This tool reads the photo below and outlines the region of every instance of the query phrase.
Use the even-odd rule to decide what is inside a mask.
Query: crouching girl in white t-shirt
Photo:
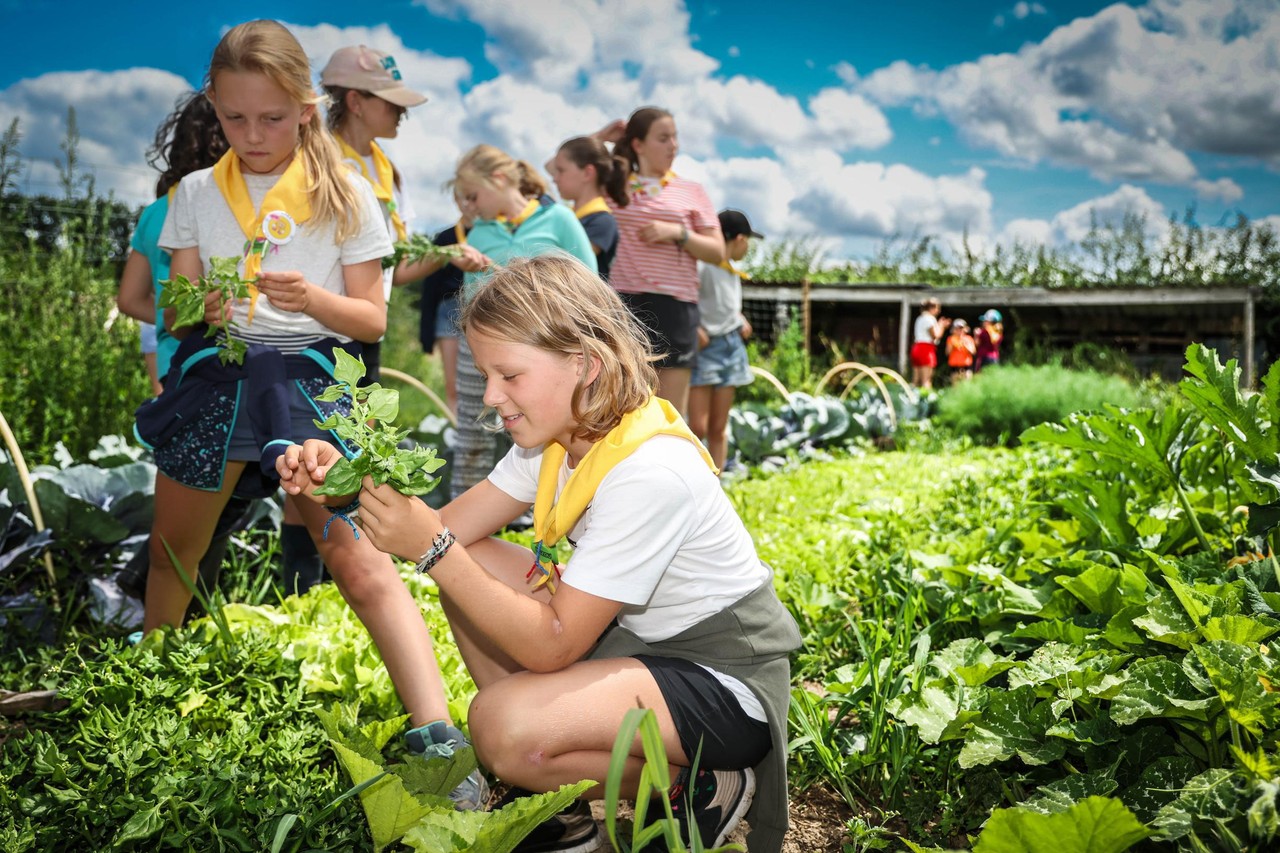
[[[795,624],[774,593],[771,570],[759,561],[749,535],[721,489],[711,460],[670,404],[652,395],[656,380],[646,335],[614,292],[586,267],[567,256],[546,256],[510,262],[463,310],[462,324],[485,382],[484,404],[496,410],[515,445],[491,475],[437,513],[422,502],[365,481],[359,521],[377,548],[415,561],[439,583],[446,614],[479,691],[468,714],[473,743],[484,766],[519,790],[546,791],[584,779],[604,780],[623,716],[638,703],[656,712],[669,759],[680,771],[671,799],[682,821],[695,820],[705,845],[719,845],[750,807],[751,850],[779,851],[786,826],[786,722],[790,680],[788,654],[801,643]],[[584,801],[542,825],[526,843],[550,850],[595,850],[601,836]],[[288,449],[278,466],[290,494],[311,490],[338,455],[322,441]],[[531,550],[489,536],[533,506],[538,544]],[[637,740],[622,785],[634,793],[644,758]],[[700,770],[690,779],[688,769],[701,745]],[[693,790],[692,815],[685,806],[684,789]],[[571,545],[551,559],[549,548]]]

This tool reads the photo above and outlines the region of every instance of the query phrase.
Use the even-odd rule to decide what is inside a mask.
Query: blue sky
[[[451,202],[439,189],[462,151],[486,141],[541,165],[561,140],[649,102],[673,109],[684,147],[676,169],[705,182],[716,205],[742,207],[769,236],[818,236],[833,258],[864,255],[885,238],[928,234],[954,243],[964,233],[976,244],[1078,241],[1093,215],[1106,222],[1128,211],[1143,213],[1157,236],[1166,217],[1194,206],[1199,223],[1213,227],[1237,215],[1280,222],[1280,5],[1240,0],[1154,0],[1142,3],[1018,2],[779,3],[661,0],[422,0],[416,2],[160,4],[102,14],[101,3],[0,0],[0,31],[31,35],[6,39],[6,61],[0,69],[0,123],[21,119],[28,191],[53,192],[67,106],[76,106],[84,160],[94,165],[98,186],[142,203],[154,178],[142,154],[177,94],[200,82],[210,50],[226,27],[252,17],[270,15],[291,25],[318,68],[336,46],[363,42],[395,54],[408,82],[431,96],[388,148],[408,180],[419,227],[430,231],[455,217]]]

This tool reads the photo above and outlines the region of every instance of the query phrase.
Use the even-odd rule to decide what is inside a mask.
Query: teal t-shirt
[[[491,220],[477,220],[467,237],[468,244],[490,258],[495,264],[500,265],[517,258],[538,256],[556,250],[564,251],[576,258],[594,272],[599,272],[595,253],[583,227],[573,212],[545,195],[540,200],[541,206],[513,232],[507,224]],[[468,273],[464,276],[463,299],[469,301],[492,273],[487,271],[480,273]]]
[[[169,208],[168,196],[164,195],[154,201],[142,211],[130,241],[130,248],[146,258],[150,266],[154,295],[157,305],[156,330],[157,346],[156,350],[158,375],[162,379],[167,374],[172,357],[180,343],[164,328],[163,311],[158,305],[163,287],[162,283],[170,278],[170,254],[159,247],[158,242]]]

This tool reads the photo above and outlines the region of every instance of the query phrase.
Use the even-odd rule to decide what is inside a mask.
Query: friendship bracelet
[[[360,539],[360,533],[355,523],[349,516],[354,515],[360,506],[358,494],[350,503],[342,507],[325,506],[325,508],[331,513],[322,530],[322,540],[327,541],[329,527],[335,519],[340,519],[350,526],[356,539]]]
[[[428,573],[441,560],[456,541],[456,537],[447,527],[443,527],[435,537],[430,547],[422,556],[414,568],[417,573]]]

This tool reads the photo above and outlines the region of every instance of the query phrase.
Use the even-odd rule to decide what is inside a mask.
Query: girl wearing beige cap
[[[412,213],[400,174],[377,143],[376,139],[395,139],[401,121],[409,109],[426,102],[427,97],[407,87],[393,57],[379,50],[360,45],[340,48],[334,53],[321,73],[321,84],[331,99],[327,119],[348,163],[369,181],[383,207],[392,240],[404,240],[408,235]],[[418,280],[440,269],[446,261],[434,258],[405,264],[384,273],[384,291],[389,303],[392,286]],[[451,262],[464,271],[475,271],[488,266],[488,259],[464,244],[463,253]],[[380,363],[379,342],[365,345],[364,356],[369,378],[376,380]]]

